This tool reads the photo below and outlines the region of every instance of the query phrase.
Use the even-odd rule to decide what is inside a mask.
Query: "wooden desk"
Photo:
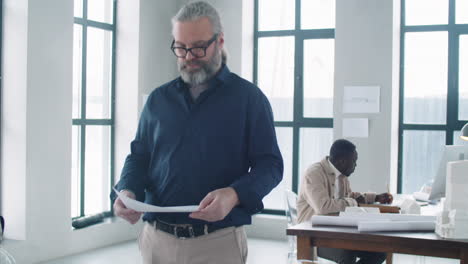
[[[291,227],[287,229],[287,235],[292,235],[297,236],[297,259],[312,259],[311,250],[311,246],[323,247],[380,252],[397,253],[428,256],[459,259],[461,264],[468,264],[468,240],[443,239],[433,232],[386,232],[358,233],[357,228],[351,227],[321,226],[312,226],[310,222],[306,222]]]

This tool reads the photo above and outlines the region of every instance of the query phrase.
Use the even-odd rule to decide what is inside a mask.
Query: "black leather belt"
[[[187,238],[192,238],[208,234],[220,229],[221,227],[210,225],[204,224],[206,225],[199,225],[183,224],[177,225],[166,223],[158,220],[154,220],[156,221],[151,222],[151,225],[158,230],[160,230],[175,236],[182,239]]]

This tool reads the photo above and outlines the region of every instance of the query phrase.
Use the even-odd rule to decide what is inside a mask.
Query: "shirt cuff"
[[[345,199],[347,204],[348,204],[348,206],[354,207],[358,206],[358,204],[356,200],[352,198],[343,198]]]
[[[249,193],[249,191],[247,188],[243,188],[236,184],[231,185],[231,186],[236,192],[238,196],[240,204],[240,207],[245,209],[249,214],[254,214],[260,212],[264,208],[263,204],[261,200],[258,202],[256,198],[255,199],[256,194]]]
[[[367,192],[369,193],[365,193],[365,203],[367,204],[371,204],[377,202],[375,201],[376,197],[376,193],[372,192]]]

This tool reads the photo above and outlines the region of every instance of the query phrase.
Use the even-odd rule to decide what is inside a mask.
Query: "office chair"
[[[0,263],[3,264],[15,264],[15,260],[14,259],[7,251],[2,248],[1,243],[1,242],[3,238],[4,224],[4,220],[2,216],[0,216],[0,223],[1,227],[0,232]]]
[[[292,226],[297,224],[297,194],[289,190],[285,190],[285,214],[287,219],[288,227]],[[288,236],[289,248],[287,263],[290,264],[301,263],[318,263],[317,260],[316,254],[314,254],[314,260],[297,260],[297,240],[296,236]],[[314,246],[314,252],[316,249]]]

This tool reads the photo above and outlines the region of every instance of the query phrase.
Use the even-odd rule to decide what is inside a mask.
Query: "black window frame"
[[[303,109],[304,93],[303,81],[304,61],[304,41],[310,39],[335,39],[335,28],[323,29],[301,29],[301,0],[295,0],[295,28],[291,30],[281,30],[259,31],[259,0],[254,0],[254,44],[253,81],[257,86],[258,82],[258,42],[259,38],[268,37],[278,37],[293,36],[295,42],[294,75],[294,99],[293,121],[274,121],[275,127],[293,128],[292,155],[292,184],[289,188],[296,193],[298,193],[299,180],[301,171],[299,167],[300,157],[300,128],[333,128],[333,117],[327,118],[314,118],[304,117]],[[264,209],[262,213],[267,214],[280,215],[284,215],[284,210],[270,209]]]
[[[81,61],[82,65],[81,76],[81,109],[80,118],[72,118],[72,126],[79,126],[80,132],[80,159],[80,185],[81,187],[79,196],[80,198],[80,215],[72,218],[72,226],[76,228],[82,228],[94,224],[103,220],[104,218],[114,216],[111,199],[109,205],[110,210],[93,215],[85,215],[85,170],[86,126],[108,126],[110,129],[110,147],[109,159],[110,161],[109,174],[110,180],[109,191],[109,195],[115,182],[114,176],[115,136],[115,79],[116,57],[116,44],[117,4],[117,0],[112,0],[113,8],[113,19],[112,23],[108,23],[100,22],[88,19],[88,2],[93,0],[82,0],[82,17],[74,17],[74,25],[79,24],[82,28],[82,48]],[[110,105],[110,118],[94,119],[90,119],[86,118],[86,91],[87,43],[87,30],[89,27],[110,31],[112,34],[112,41],[111,54],[112,54],[111,65]]]
[[[468,120],[458,120],[459,106],[459,89],[458,85],[459,67],[459,39],[460,35],[468,35],[468,24],[456,24],[456,0],[449,0],[448,17],[448,24],[436,25],[415,25],[409,26],[405,25],[405,16],[406,12],[405,7],[406,0],[401,0],[401,21],[400,44],[400,81],[399,117],[399,136],[398,159],[398,177],[397,192],[402,193],[404,176],[403,173],[404,152],[403,154],[403,135],[405,131],[441,131],[445,132],[445,145],[452,145],[454,142],[454,132],[460,130]],[[446,124],[410,124],[404,123],[404,78],[405,34],[416,32],[438,32],[448,32],[448,58],[447,101]]]

